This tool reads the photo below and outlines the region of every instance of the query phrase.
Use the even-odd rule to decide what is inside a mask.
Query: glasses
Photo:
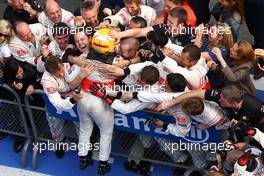
[[[5,35],[1,33],[0,32],[0,37],[4,37],[3,36],[7,38],[9,37],[9,35]]]

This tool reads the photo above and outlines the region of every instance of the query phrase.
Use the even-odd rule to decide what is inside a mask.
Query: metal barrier
[[[21,165],[25,168],[27,164],[26,159],[26,154],[31,142],[31,138],[32,138],[30,134],[29,129],[26,118],[24,112],[20,97],[16,92],[16,91],[6,84],[1,84],[0,87],[1,91],[0,104],[0,132],[8,133],[9,134],[16,136],[22,137],[26,139],[26,141],[22,150]]]
[[[202,155],[200,158],[197,156],[190,161],[191,154],[185,151],[178,154],[187,156],[189,163],[184,165],[179,162],[175,162],[178,158],[169,154],[168,151],[164,150],[164,143],[176,142],[178,141],[167,139],[163,139],[162,137],[156,136],[154,137],[143,134],[139,134],[131,132],[123,131],[119,129],[115,128],[113,135],[112,144],[112,149],[111,154],[119,156],[126,157],[131,160],[142,160],[160,164],[178,167],[190,169],[198,169],[195,167],[190,165],[190,162],[198,163],[206,158],[206,154]],[[26,95],[25,100],[26,107],[30,121],[32,126],[32,130],[35,143],[42,141],[54,140],[54,137],[51,132],[47,118],[49,118],[46,111],[45,107],[38,107],[30,105],[30,99]],[[37,159],[38,151],[34,150],[32,157],[32,165],[33,169],[37,169]],[[78,141],[77,135],[72,132],[72,124],[67,129],[67,124],[65,130],[71,129],[71,131],[68,135],[74,143]],[[41,96],[45,93],[41,90],[35,90],[33,95]],[[153,116],[153,112],[147,112],[142,111],[146,115]],[[59,121],[65,121],[62,119],[56,119]],[[119,114],[115,114],[116,118]],[[157,113],[154,114],[157,115]]]

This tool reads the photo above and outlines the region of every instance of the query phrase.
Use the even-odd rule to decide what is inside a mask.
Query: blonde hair
[[[237,52],[238,57],[241,59],[234,61],[238,64],[242,64],[248,62],[252,62],[250,63],[255,64],[255,55],[254,50],[249,42],[245,41],[246,40],[242,40],[238,42],[237,43],[238,47]]]
[[[0,33],[4,34],[8,34],[10,38],[13,34],[13,30],[12,26],[10,22],[6,20],[0,20]]]
[[[221,27],[223,28],[223,32],[222,37],[224,38],[220,41],[220,45],[221,45],[227,49],[229,49],[234,45],[232,31],[231,32],[231,27],[225,23],[219,24],[220,23],[216,24],[217,28]]]

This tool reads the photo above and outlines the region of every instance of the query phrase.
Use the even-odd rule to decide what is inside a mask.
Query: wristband
[[[120,77],[121,80],[125,79],[131,72],[129,68],[128,67],[124,69],[124,75]]]

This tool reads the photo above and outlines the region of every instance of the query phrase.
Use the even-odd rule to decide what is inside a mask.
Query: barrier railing
[[[168,144],[179,143],[176,141],[180,141],[200,143],[220,142],[220,133],[213,128],[206,132],[196,128],[194,124],[189,134],[186,138],[181,138],[170,135],[160,129],[155,129],[144,124],[144,123],[148,117],[158,116],[162,119],[169,122],[172,121],[176,121],[171,117],[172,116],[145,111],[138,112],[125,115],[117,112],[115,114],[115,129],[113,134],[111,154],[126,157],[130,160],[142,160],[160,164],[192,169],[198,169],[193,165],[183,165],[178,163],[186,163],[192,156],[192,162],[198,164],[204,160],[208,153],[201,151],[202,153],[193,157],[193,153],[185,151],[175,153],[175,155],[169,151],[164,147]],[[79,120],[77,115],[76,108],[68,112],[58,112],[50,103],[42,90],[35,90],[32,96],[43,96],[45,101],[45,107],[38,107],[31,105],[30,100],[28,96],[25,97],[25,102],[28,115],[32,127],[32,131],[35,143],[42,141],[47,141],[56,139],[61,141],[63,136],[67,136],[74,142],[78,142],[78,137],[74,131],[72,124],[64,125],[65,121],[77,121]],[[33,149],[32,164],[33,169],[37,169],[37,159],[38,151]],[[66,134],[63,134],[62,131],[70,131]]]
[[[26,159],[26,155],[31,143],[32,136],[31,136],[29,131],[29,127],[27,123],[26,117],[24,113],[23,106],[21,102],[20,96],[16,93],[16,91],[6,84],[1,84],[0,87],[0,132],[7,133],[12,135],[21,137],[25,138],[25,143],[23,149],[22,148],[21,165],[25,168],[27,164]]]

